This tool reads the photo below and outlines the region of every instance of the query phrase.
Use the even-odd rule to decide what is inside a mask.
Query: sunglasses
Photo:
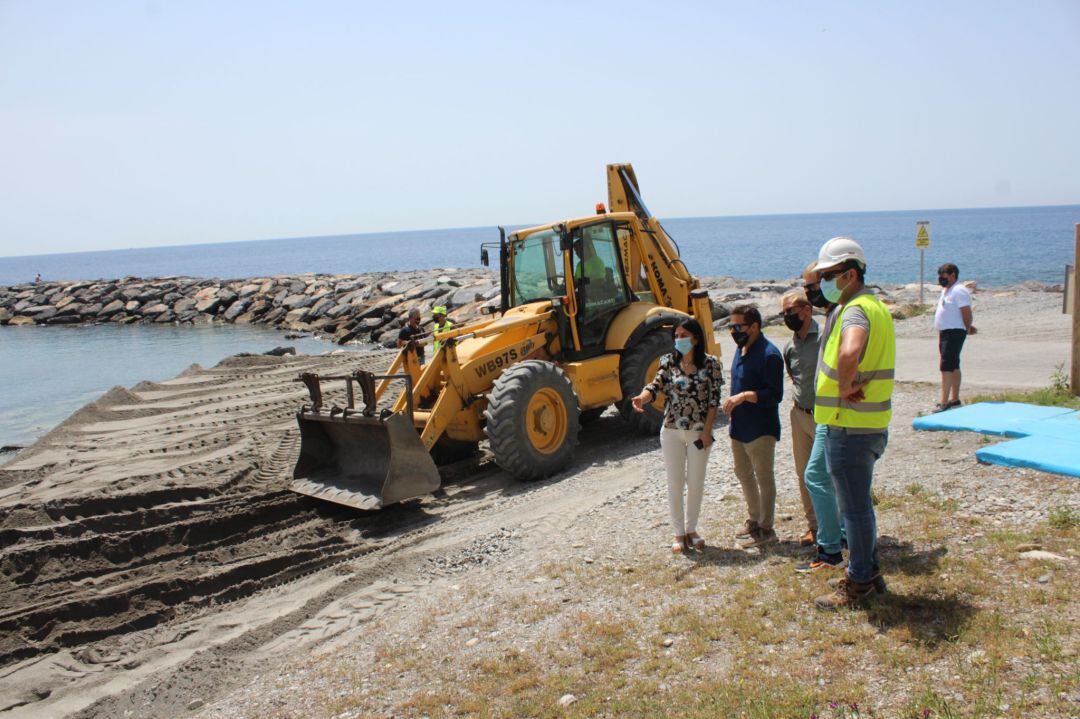
[[[741,324],[730,324],[729,327],[730,332],[740,332],[744,330],[744,329],[748,329],[749,325]]]
[[[820,286],[816,281],[815,283],[808,283],[804,284],[804,290],[811,291],[818,290]]]
[[[849,271],[850,268],[825,273],[820,277],[824,280],[829,281],[833,280]]]
[[[803,307],[801,306],[786,311],[783,313],[785,317],[797,317]]]

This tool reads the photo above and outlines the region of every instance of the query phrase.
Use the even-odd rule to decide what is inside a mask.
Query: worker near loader
[[[660,393],[665,393],[664,417],[660,437],[667,478],[669,507],[674,536],[672,551],[679,554],[685,549],[704,550],[705,541],[696,530],[703,494],[707,461],[713,442],[713,425],[721,403],[721,389],[724,381],[720,361],[705,351],[706,343],[701,325],[694,318],[685,318],[678,323],[674,331],[675,351],[661,357],[655,377],[631,401],[635,412],[643,413],[647,403],[654,402]],[[684,514],[684,490],[686,497]]]
[[[885,305],[864,286],[867,264],[862,247],[849,237],[835,237],[822,246],[815,269],[821,273],[821,291],[826,299],[839,305],[826,338],[815,387],[815,422],[827,425],[825,443],[826,460],[843,516],[849,549],[849,563],[845,576],[837,583],[834,593],[815,598],[818,609],[833,610],[862,603],[886,589],[879,573],[876,520],[871,495],[874,466],[887,446],[895,365],[895,335],[892,317]]]
[[[399,332],[396,344],[398,348],[404,347],[410,343],[418,340],[425,334],[421,326],[421,319],[422,315],[419,309],[414,307],[408,311],[408,319],[406,323]],[[413,344],[417,357],[418,363],[422,366],[425,362],[425,353],[423,345],[419,344]]]
[[[807,527],[805,534],[800,539],[800,546],[811,546],[816,542],[817,522],[813,504],[804,482],[804,473],[814,441],[816,426],[813,419],[814,403],[814,386],[819,348],[819,326],[812,316],[812,307],[803,289],[795,289],[784,294],[780,301],[785,326],[794,333],[783,349],[784,362],[794,389],[793,403],[789,414],[793,459],[800,498]]]
[[[433,331],[435,335],[449,331],[453,327],[453,323],[447,319],[447,308],[444,306],[434,306],[432,309]],[[433,343],[433,351],[437,354],[441,346],[441,342],[436,339]]]
[[[807,572],[840,567],[843,563],[842,547],[843,529],[834,486],[828,471],[825,455],[825,441],[827,425],[815,423],[815,430],[812,444],[803,473],[803,483],[811,499],[817,524],[815,556],[808,561],[795,565],[795,571]],[[817,356],[811,374],[815,383],[824,345],[819,339],[828,335],[836,316],[835,305],[826,300],[820,289],[820,275],[815,268],[818,261],[814,260],[803,272],[803,288],[810,303],[815,307],[826,310],[827,318],[819,337]]]

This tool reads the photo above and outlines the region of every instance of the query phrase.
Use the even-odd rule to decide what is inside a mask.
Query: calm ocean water
[[[932,221],[932,246],[925,256],[929,279],[938,265],[949,260],[959,265],[962,276],[990,286],[1026,280],[1061,282],[1064,265],[1072,260],[1074,223],[1080,222],[1080,206],[758,216],[668,219],[664,223],[692,271],[702,275],[728,275],[751,279],[795,277],[827,238],[845,233],[861,241],[870,259],[870,281],[904,283],[918,280],[918,255],[913,246],[916,220]],[[212,327],[74,327],[0,328],[0,365],[5,369],[5,391],[0,394],[0,444],[24,444],[39,436],[76,409],[115,385],[130,386],[143,379],[164,380],[196,362],[208,366],[237,351],[260,352],[278,345],[293,344],[301,352],[319,353],[334,346],[315,340],[285,341],[279,331],[243,326]],[[480,242],[497,240],[497,229],[490,227],[245,242],[9,258],[0,258],[0,285],[27,282],[40,272],[46,279],[84,279],[184,275],[228,278],[309,272],[354,273],[478,265]]]
[[[311,339],[285,340],[282,332],[267,328],[247,326],[127,326],[104,325],[100,326],[0,327],[0,367],[4,367],[4,391],[0,393],[0,445],[27,445],[73,412],[116,385],[131,386],[143,380],[159,381],[173,377],[195,362],[209,368],[229,355],[242,352],[259,353],[280,346],[293,346],[300,353],[316,354],[335,349],[332,343]],[[0,455],[1,462],[11,455]]]
[[[1074,223],[1080,222],[1080,206],[1072,206],[688,218],[665,219],[664,225],[679,244],[684,259],[693,272],[702,275],[728,275],[752,279],[795,277],[827,238],[846,233],[862,243],[869,257],[871,281],[906,284],[918,280],[918,255],[914,247],[915,221],[932,221],[932,247],[926,254],[926,265],[931,270],[947,260],[959,265],[962,277],[975,279],[987,286],[1026,280],[1061,282],[1064,264],[1072,259]],[[181,275],[228,278],[311,272],[342,273],[478,266],[480,242],[498,239],[495,227],[470,228],[287,239],[20,257],[0,258],[0,285],[30,281],[39,272],[47,279],[84,279]]]

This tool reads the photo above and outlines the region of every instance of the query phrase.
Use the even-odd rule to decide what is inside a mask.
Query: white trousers
[[[660,440],[667,476],[669,506],[674,534],[679,536],[696,531],[703,495],[707,462],[711,447],[701,450],[692,444],[701,437],[701,432],[697,430],[682,430],[664,427],[661,431]],[[684,490],[686,494],[685,513],[684,517]]]

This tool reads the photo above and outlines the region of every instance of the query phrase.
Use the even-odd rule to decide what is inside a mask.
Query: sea
[[[959,265],[961,279],[974,279],[982,286],[1000,286],[1031,280],[1047,283],[1062,283],[1065,265],[1073,261],[1075,223],[1080,222],[1080,205],[1065,206],[679,218],[661,220],[678,245],[683,259],[694,274],[764,280],[796,277],[826,239],[843,234],[859,240],[868,255],[868,282],[903,284],[919,281],[920,253],[915,247],[916,221],[930,221],[931,244],[923,256],[927,282],[934,283],[936,267],[947,261]],[[319,339],[285,340],[281,332],[267,328],[229,325],[209,327],[112,326],[0,327],[0,365],[4,370],[5,390],[0,393],[0,445],[27,445],[79,407],[114,386],[169,378],[195,362],[207,367],[237,352],[260,352],[280,345],[294,345],[299,352],[320,353],[336,347]],[[497,241],[499,231],[494,226],[251,241],[0,258],[0,285],[26,283],[39,274],[48,281],[185,275],[228,279],[314,272],[338,274],[479,266],[480,243]]]

